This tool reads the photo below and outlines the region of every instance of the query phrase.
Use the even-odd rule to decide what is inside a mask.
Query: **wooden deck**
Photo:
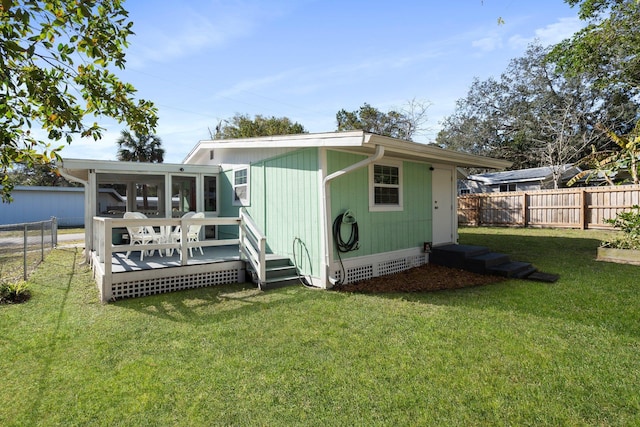
[[[266,238],[242,210],[239,217],[187,218],[174,219],[164,218],[139,218],[129,219],[93,217],[92,234],[88,242],[87,261],[91,264],[102,302],[215,285],[245,282],[247,264],[251,264],[253,277],[258,286],[266,280],[266,265],[267,259]],[[156,234],[165,235],[167,230],[181,229],[182,238],[177,240],[162,238],[145,244],[113,243],[114,230],[129,227],[153,227]],[[238,227],[238,237],[227,239],[189,239],[187,231],[193,226],[227,226]],[[140,246],[156,251],[151,255],[145,254],[144,259],[140,259]],[[125,254],[128,250],[132,251],[128,259]],[[192,249],[193,257],[188,251]],[[166,254],[172,250],[172,255]],[[163,251],[161,257],[158,251]]]
[[[100,262],[97,255],[92,255],[92,265],[95,279],[99,289],[101,302],[107,302],[122,299],[224,284],[245,282],[246,264],[240,257],[238,245],[226,245],[222,246],[203,247],[204,254],[200,254],[199,250],[194,249],[194,257],[188,257],[186,265],[182,265],[180,257],[175,251],[172,257],[164,255],[160,257],[157,251],[152,255],[146,256],[140,262],[140,253],[136,251],[131,253],[128,260],[125,256],[127,252],[114,252],[111,259],[111,272],[105,271],[105,264]]]
[[[146,255],[143,261],[140,261],[140,251],[133,251],[127,259],[126,252],[115,252],[112,257],[112,274],[162,268],[181,267],[181,261],[178,252],[174,251],[172,257],[164,253],[162,257],[159,255],[159,251],[155,251],[153,255]],[[240,261],[240,254],[238,245],[226,245],[228,246],[207,247],[203,247],[204,254],[200,254],[198,249],[193,249],[193,257],[188,258],[187,265],[193,265],[217,263],[229,261]]]

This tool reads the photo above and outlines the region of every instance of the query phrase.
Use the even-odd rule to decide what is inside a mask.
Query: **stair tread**
[[[451,245],[447,245],[434,247],[431,252],[433,253],[448,254],[454,254],[461,255],[465,257],[470,257],[480,255],[489,252],[489,248],[483,246],[467,245],[457,245],[453,244]]]
[[[271,278],[267,278],[265,282],[268,283],[272,283],[285,281],[290,280],[298,280],[300,276],[296,275],[284,276]]]
[[[483,260],[501,258],[507,257],[508,259],[508,255],[500,253],[492,252],[488,252],[490,253],[487,253],[471,257],[469,260]]]
[[[532,266],[528,268],[515,274],[514,275],[515,278],[525,279],[529,279],[530,276],[536,272],[537,272],[537,268],[536,268]]]
[[[552,283],[556,282],[559,278],[559,275],[550,273],[546,273],[537,271],[527,276],[528,281],[529,280],[538,281]]]
[[[531,264],[526,262],[515,261],[511,261],[506,263],[498,265],[491,267],[491,271],[492,270],[508,271],[520,268],[525,268],[531,266]]]

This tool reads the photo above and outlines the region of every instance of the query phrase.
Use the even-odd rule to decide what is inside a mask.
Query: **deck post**
[[[112,295],[112,259],[113,255],[112,234],[112,219],[106,218],[104,221],[104,239],[103,237],[104,245],[102,249],[104,254],[104,274],[101,292],[103,300],[108,301]]]

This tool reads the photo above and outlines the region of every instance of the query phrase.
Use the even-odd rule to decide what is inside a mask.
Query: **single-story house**
[[[458,195],[497,192],[530,191],[554,188],[554,177],[560,174],[560,184],[563,185],[567,182],[581,170],[571,164],[568,164],[557,167],[548,166],[516,170],[493,172],[469,175],[465,178],[458,181]]]
[[[71,226],[75,227],[84,225],[84,189],[80,187],[23,186],[15,186],[12,191],[13,202],[9,203],[0,203],[0,225],[14,224],[47,221],[53,217],[57,219],[58,226]]]
[[[92,164],[79,160],[64,160],[60,168],[65,177],[83,182],[89,190],[86,207],[88,216],[96,217],[95,193],[101,187],[116,180],[133,195],[137,184],[156,182],[152,190],[159,197],[158,210],[146,214],[166,220],[152,225],[213,224],[212,238],[194,244],[201,247],[216,246],[215,240],[240,243],[242,253],[245,240],[255,245],[248,253],[261,251],[289,259],[310,286],[327,289],[338,283],[347,283],[396,272],[428,262],[428,251],[431,246],[457,242],[456,182],[457,167],[506,168],[510,162],[473,155],[359,131],[349,131],[225,140],[200,141],[187,156],[182,165],[111,163],[105,170],[105,164]],[[105,241],[111,244],[112,239],[95,231],[102,226],[94,217],[94,230],[87,230],[87,251],[101,251]],[[203,211],[211,219],[198,221],[177,219],[187,210]],[[177,191],[184,191],[180,199],[187,204],[172,212],[170,201]],[[189,263],[186,249],[182,248],[182,268]],[[128,201],[127,211],[144,209]],[[248,228],[257,232],[251,239],[246,237]],[[177,246],[167,243],[155,246],[162,249]],[[101,263],[113,253],[109,245],[107,257],[100,258]],[[254,243],[263,238],[263,249]],[[259,282],[265,279],[253,271]]]

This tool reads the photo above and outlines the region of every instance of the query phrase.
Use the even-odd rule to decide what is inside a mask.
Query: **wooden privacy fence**
[[[507,192],[466,195],[458,197],[458,225],[481,226],[560,227],[586,229],[604,229],[612,227],[604,221],[615,217],[618,213],[640,204],[640,185],[629,186],[618,186],[570,188],[553,190],[542,190],[527,192]]]

